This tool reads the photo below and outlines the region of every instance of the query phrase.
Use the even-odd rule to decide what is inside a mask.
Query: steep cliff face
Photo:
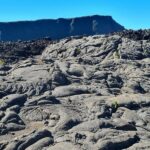
[[[59,39],[64,38],[69,36],[82,35],[86,35],[105,34],[124,30],[124,27],[120,25],[111,18],[113,17],[107,16],[100,16],[96,15],[94,16],[82,17],[78,18],[66,19],[61,18],[54,20],[50,19],[33,21],[10,22],[6,23],[0,23],[1,39],[1,40],[6,41],[26,40],[39,39],[48,36],[52,38],[53,39]]]

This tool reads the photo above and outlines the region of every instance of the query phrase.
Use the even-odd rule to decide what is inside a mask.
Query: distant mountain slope
[[[105,34],[124,30],[124,27],[119,24],[110,16],[101,16],[95,15],[93,16],[81,17],[77,18],[65,19],[61,18],[54,20],[55,19],[51,19],[32,21],[24,21],[16,22],[0,23],[1,39],[1,40],[6,41],[26,40],[39,39],[47,36],[52,38],[53,39],[59,39],[71,36],[82,35],[86,35]]]

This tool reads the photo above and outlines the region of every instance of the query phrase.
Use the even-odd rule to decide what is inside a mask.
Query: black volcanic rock
[[[59,39],[71,36],[82,35],[86,35],[105,34],[124,30],[124,27],[115,22],[111,16],[100,16],[96,15],[94,16],[83,17],[67,19],[60,18],[55,20],[51,19],[40,20],[34,21],[24,21],[16,22],[0,23],[1,39],[1,40],[6,41],[26,40],[39,39],[47,36],[52,38],[53,39]]]
[[[145,30],[147,29],[143,30],[136,30],[138,31],[130,30],[125,30],[121,32],[115,33],[112,34],[116,35],[116,34],[122,37],[127,38],[134,40],[150,40],[150,29]]]
[[[53,42],[47,39],[42,39],[40,40],[23,41],[9,42],[0,42],[0,59],[2,59],[5,63],[9,63],[16,62],[19,60],[31,57],[35,55],[40,55],[45,48],[46,48],[48,44],[52,43]]]

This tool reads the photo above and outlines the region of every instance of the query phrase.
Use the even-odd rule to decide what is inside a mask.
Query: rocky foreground
[[[150,58],[150,39],[138,39],[126,38],[121,34],[81,37],[73,37],[64,39],[57,42],[51,42],[42,48],[46,48],[35,55],[28,55],[28,57],[11,61],[11,56],[1,45],[1,52],[3,50],[3,56],[1,56],[0,77],[0,150],[90,150],[150,150]],[[6,54],[9,61],[2,59]],[[13,47],[13,56],[16,56],[16,52]]]

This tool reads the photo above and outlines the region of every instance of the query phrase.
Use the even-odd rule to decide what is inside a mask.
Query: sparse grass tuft
[[[119,106],[117,101],[114,101],[112,104],[112,107],[115,111],[118,107]]]
[[[0,59],[0,65],[4,65],[5,63],[6,62],[2,59]]]
[[[119,50],[116,50],[113,54],[114,59],[120,59],[121,55],[120,57]]]
[[[150,51],[146,49],[144,51],[144,55],[149,55],[150,53]]]
[[[76,48],[77,52],[80,52],[82,50],[80,48]]]

